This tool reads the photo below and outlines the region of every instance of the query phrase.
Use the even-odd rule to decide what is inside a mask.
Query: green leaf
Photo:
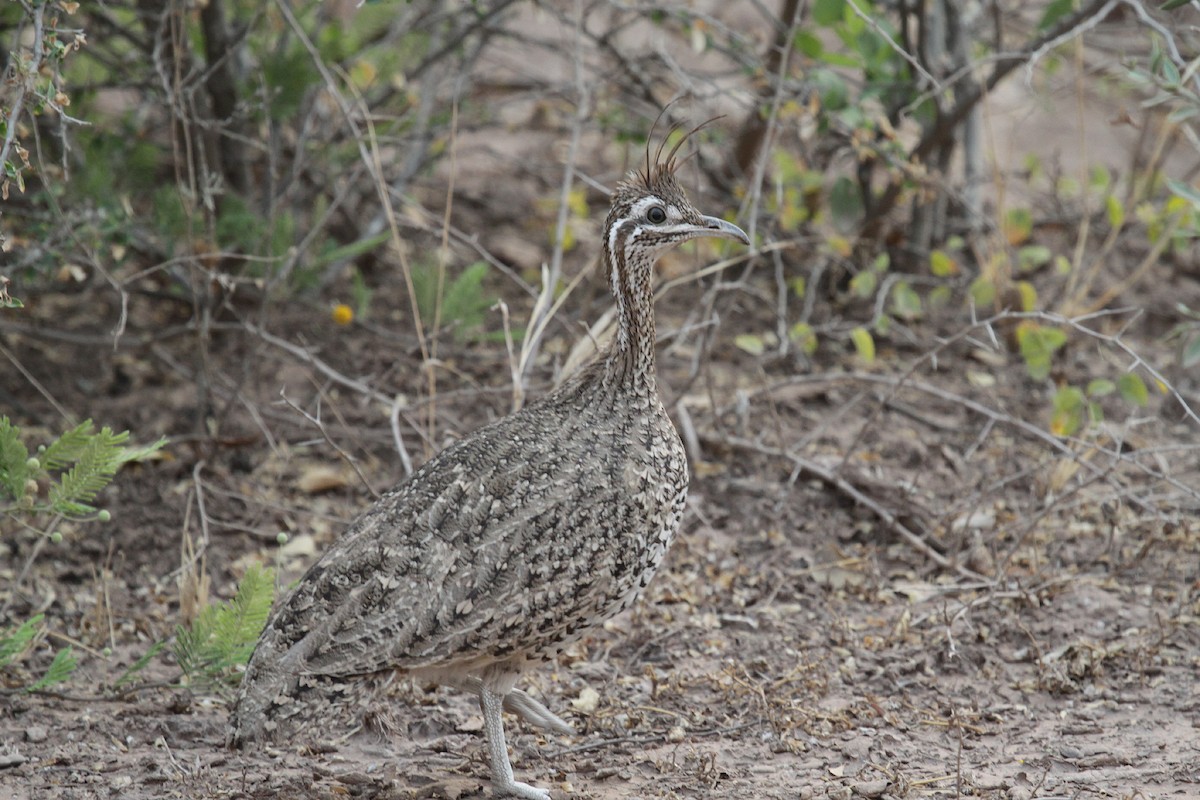
[[[1113,229],[1118,229],[1122,227],[1125,219],[1125,209],[1123,205],[1115,195],[1108,195],[1105,199],[1106,213],[1109,224]]]
[[[1171,88],[1178,87],[1181,81],[1181,76],[1177,66],[1169,59],[1162,60],[1162,71],[1164,80]]]
[[[846,0],[815,0],[812,7],[811,14],[812,19],[816,24],[827,27],[842,22],[846,3]]]
[[[109,484],[122,463],[119,443],[128,439],[128,433],[115,434],[106,426],[98,433],[88,438],[82,449],[77,452],[74,466],[61,476],[59,482],[50,486],[49,499],[51,507],[58,512],[71,516],[82,516],[93,512],[94,508],[90,504],[101,490]]]
[[[252,565],[246,572],[232,601],[207,606],[189,627],[177,627],[173,651],[182,670],[194,682],[219,689],[237,682],[235,668],[247,662],[267,621],[274,595],[274,576],[271,570]]]
[[[829,198],[829,206],[834,224],[842,231],[847,231],[853,229],[860,219],[864,210],[863,199],[858,185],[848,177],[842,176],[836,180],[831,190]]]
[[[789,339],[798,346],[805,355],[810,356],[816,351],[819,343],[816,334],[811,325],[802,322],[798,322],[789,329]]]
[[[856,296],[864,299],[872,297],[875,291],[877,284],[877,278],[876,273],[869,271],[862,271],[855,275],[850,282],[850,289]]]
[[[36,636],[44,615],[38,614],[23,623],[14,630],[0,634],[0,667],[6,666],[26,649]]]
[[[761,356],[765,351],[765,344],[762,337],[754,334],[742,334],[735,336],[734,341],[735,346],[747,353],[756,356]]]
[[[823,44],[819,37],[808,31],[804,30],[797,31],[794,41],[794,46],[802,54],[815,59],[820,57],[824,50]]]
[[[822,109],[827,112],[834,112],[844,108],[848,105],[849,90],[844,79],[833,70],[821,68],[812,70],[809,74],[809,79],[820,100]],[[821,59],[827,63],[833,60],[831,53],[825,53]],[[841,66],[854,66],[852,65],[837,65]]]
[[[850,331],[850,336],[859,357],[869,364],[874,362],[876,356],[876,352],[874,340],[870,332],[860,326]]]
[[[1182,367],[1188,368],[1200,363],[1200,333],[1193,333],[1185,342],[1181,352],[1180,363]]]
[[[1008,211],[1004,224],[1004,232],[1009,245],[1018,246],[1028,240],[1032,233],[1033,223],[1032,214],[1028,208],[1015,208]]]
[[[1167,0],[1160,6],[1160,10],[1166,11],[1173,10],[1189,5],[1192,0]]]
[[[59,470],[67,467],[78,460],[81,453],[95,434],[93,422],[89,419],[65,432],[42,452],[41,459],[44,468],[48,470]]]
[[[894,315],[906,320],[913,320],[920,316],[923,310],[921,298],[917,293],[907,282],[901,281],[894,285],[891,294],[892,311]]]
[[[1017,336],[1020,352],[1025,361],[1028,374],[1037,381],[1049,376],[1053,354],[1066,343],[1067,337],[1065,333],[1055,328],[1046,327],[1030,321],[1025,321],[1017,326]]]
[[[166,641],[157,641],[151,645],[145,654],[138,659],[126,670],[122,674],[114,684],[114,687],[120,687],[132,679],[138,673],[144,669],[149,663],[165,646]]]
[[[1053,255],[1048,247],[1041,245],[1028,245],[1020,248],[1017,253],[1018,259],[1018,271],[1024,273],[1030,272],[1043,266],[1049,262]]]
[[[480,261],[472,264],[457,278],[451,283],[443,298],[443,316],[458,323],[463,329],[476,328],[484,322],[486,312],[493,304],[492,299],[484,294],[482,286],[483,279],[487,275],[489,268],[485,262]]]
[[[1196,187],[1172,178],[1166,178],[1166,184],[1170,191],[1177,196],[1191,203],[1200,211],[1200,190]]]
[[[1111,174],[1107,167],[1103,165],[1093,165],[1089,170],[1089,175],[1088,182],[1090,187],[1100,193],[1106,192],[1111,184]]]
[[[1087,397],[1102,397],[1112,394],[1117,388],[1115,383],[1106,379],[1094,379],[1088,383],[1086,391]]]
[[[318,268],[341,261],[349,261],[374,250],[390,239],[390,232],[384,232],[375,236],[357,240],[344,245],[335,247],[321,254],[319,258],[313,260],[309,268]]]
[[[1084,395],[1077,387],[1065,386],[1057,391],[1054,397],[1050,428],[1050,432],[1057,436],[1071,436],[1079,430],[1082,424],[1087,405]]]
[[[935,249],[930,254],[930,269],[933,275],[940,277],[951,277],[959,272],[958,266],[954,259],[942,249]]]
[[[1037,27],[1038,32],[1044,31],[1050,28],[1060,19],[1073,11],[1075,6],[1075,0],[1054,0],[1048,4]]]
[[[1129,372],[1121,376],[1117,382],[1117,388],[1122,398],[1132,404],[1142,407],[1147,405],[1149,398],[1148,390],[1144,382],[1137,373]]]
[[[980,277],[971,282],[969,291],[976,307],[981,308],[989,306],[994,303],[996,292],[994,283],[986,278]]]
[[[25,494],[25,484],[29,475],[28,452],[20,437],[20,430],[11,424],[7,416],[0,416],[0,484],[13,500],[20,500]]]
[[[66,681],[77,667],[77,660],[74,656],[72,648],[68,646],[58,650],[51,664],[44,675],[33,684],[26,688],[25,692],[34,692]]]
[[[948,306],[952,298],[953,294],[951,288],[945,285],[935,286],[929,293],[927,299],[928,306],[932,309],[944,308]]]
[[[1035,287],[1029,281],[1019,281],[1015,285],[1021,300],[1021,310],[1024,312],[1030,312],[1036,309],[1037,305],[1038,295]]]

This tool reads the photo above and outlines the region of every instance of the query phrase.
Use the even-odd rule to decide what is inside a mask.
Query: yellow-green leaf
[[[1149,397],[1147,388],[1144,382],[1137,373],[1130,372],[1123,375],[1118,379],[1117,387],[1121,397],[1127,401],[1140,407],[1147,405]]]
[[[1053,400],[1053,407],[1050,425],[1050,432],[1057,436],[1069,436],[1078,431],[1082,424],[1087,404],[1083,394],[1077,387],[1065,386],[1057,391]]]
[[[909,320],[919,317],[922,313],[922,302],[920,297],[907,282],[902,281],[895,284],[891,296],[893,313],[898,317]]]
[[[983,277],[979,277],[972,282],[969,290],[976,307],[984,307],[989,306],[994,302],[995,296],[995,286],[993,282]]]
[[[798,346],[805,355],[812,355],[818,347],[818,339],[811,325],[801,322],[792,326],[789,332],[789,339]]]
[[[1067,335],[1059,329],[1043,326],[1027,319],[1017,326],[1016,333],[1020,352],[1025,361],[1028,374],[1035,380],[1041,380],[1049,376],[1053,354],[1067,342]]]
[[[1025,208],[1014,208],[1007,213],[1003,227],[1005,236],[1009,244],[1015,246],[1022,244],[1029,239],[1032,233],[1033,222],[1030,210]]]
[[[952,292],[950,286],[942,285],[933,288],[929,293],[927,300],[928,304],[931,309],[943,308],[947,306],[952,298]]]
[[[1020,248],[1017,254],[1018,270],[1023,273],[1035,270],[1043,266],[1050,261],[1053,255],[1049,248],[1043,245],[1027,245]]]
[[[851,330],[850,335],[859,357],[868,364],[874,362],[876,353],[874,340],[870,332],[860,326]]]
[[[570,211],[574,216],[581,218],[587,218],[589,210],[587,199],[587,193],[584,188],[580,187],[569,190],[567,197],[567,204]]]
[[[871,271],[863,271],[854,276],[850,282],[851,291],[857,296],[861,298],[870,298],[874,293],[877,283],[877,277],[875,272]]]
[[[1115,229],[1121,228],[1124,222],[1125,216],[1125,208],[1115,195],[1108,195],[1105,201],[1107,218],[1111,227]]]
[[[761,356],[765,351],[765,343],[762,337],[754,334],[741,334],[734,337],[734,344],[740,349],[754,356]]]
[[[836,234],[832,234],[827,237],[826,242],[834,253],[841,257],[849,257],[852,253],[852,247],[850,242],[846,237]]]
[[[1032,284],[1027,281],[1021,281],[1016,283],[1016,287],[1021,299],[1021,310],[1024,312],[1031,312],[1036,309],[1038,296],[1036,289]]]
[[[959,273],[959,268],[955,260],[943,250],[935,249],[930,253],[930,268],[933,275],[940,277],[949,277]]]

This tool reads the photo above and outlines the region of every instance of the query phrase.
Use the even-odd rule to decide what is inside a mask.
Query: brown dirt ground
[[[703,395],[687,396],[704,447],[684,531],[644,604],[585,639],[555,670],[531,675],[526,686],[576,723],[577,737],[544,736],[509,723],[518,775],[554,789],[556,797],[1195,797],[1200,780],[1200,580],[1200,532],[1191,509],[1104,502],[1111,485],[1056,477],[1065,462],[1004,425],[990,430],[961,406],[901,395],[882,411],[870,387],[830,362],[795,380],[794,363],[755,363],[739,350],[718,344],[709,377],[751,395],[750,412],[705,413]],[[222,749],[226,708],[218,698],[165,686],[112,697],[100,691],[178,619],[182,532],[200,541],[196,493],[203,493],[208,526],[205,568],[222,597],[248,559],[275,560],[293,577],[369,498],[318,433],[278,400],[280,388],[311,412],[320,403],[332,437],[356,457],[373,486],[385,485],[397,473],[382,411],[322,382],[312,368],[239,332],[213,335],[207,368],[230,388],[248,360],[257,366],[237,390],[263,417],[259,424],[238,408],[228,410],[216,447],[198,435],[194,372],[166,369],[189,352],[182,338],[105,353],[95,346],[13,336],[24,364],[36,366],[59,399],[87,396],[87,412],[116,426],[177,435],[165,459],[129,469],[104,497],[114,523],[66,530],[67,544],[39,556],[13,613],[46,609],[54,630],[91,654],[108,643],[112,658],[84,656],[78,675],[57,694],[7,694],[0,715],[0,789],[15,798],[312,797],[486,797],[479,712],[461,695],[399,683],[379,702],[395,731],[386,742],[367,734],[329,746],[296,745],[247,755]],[[987,580],[940,568],[844,495],[744,443],[805,442],[805,455],[831,466],[849,449],[855,485],[929,535],[929,544]],[[274,329],[320,345],[320,354],[354,376],[386,375],[390,357],[370,329],[333,329],[303,309],[277,318]],[[460,431],[506,408],[506,391],[471,391],[466,381],[440,396],[441,429]],[[1013,364],[997,369],[1002,385],[972,395],[1037,419],[1045,395]],[[1136,446],[1149,451],[1177,436],[1196,438],[1161,399],[1136,433]],[[952,350],[920,380],[970,395],[971,357]],[[506,374],[490,351],[448,345],[447,361],[480,376]],[[8,533],[0,565],[8,586],[29,553],[30,537]],[[305,494],[297,483],[319,466],[335,471],[329,491]],[[682,295],[662,304],[663,328],[676,327],[690,302]],[[687,358],[666,353],[667,385],[683,385]],[[148,681],[178,679],[166,654],[143,674]],[[1194,449],[1171,472],[1196,486]],[[1131,495],[1152,495],[1152,484],[1124,471]],[[50,315],[63,298],[30,303],[34,316]],[[282,556],[269,543],[280,529],[294,537]],[[47,644],[25,666],[45,667]],[[39,397],[26,391],[21,408],[36,409]],[[69,377],[49,362],[78,364]]]
[[[669,561],[640,606],[587,637],[553,669],[530,675],[523,686],[574,722],[578,736],[547,736],[508,721],[517,777],[550,788],[556,798],[1126,798],[1200,798],[1200,531],[1193,499],[1148,471],[1171,475],[1183,488],[1200,485],[1197,430],[1164,395],[1134,414],[1113,399],[1100,445],[1123,439],[1123,459],[1079,443],[1071,461],[1019,426],[989,422],[960,401],[871,381],[896,378],[916,364],[913,380],[1045,427],[1050,388],[1027,377],[1018,359],[982,332],[940,352],[935,369],[919,359],[939,337],[962,330],[961,318],[931,319],[896,333],[867,369],[831,337],[813,359],[753,357],[731,345],[735,334],[771,328],[770,313],[755,295],[728,290],[717,298],[721,319],[701,379],[688,383],[694,338],[674,336],[702,305],[701,287],[678,288],[660,304],[661,370],[671,398],[682,396],[700,448],[687,520]],[[114,353],[109,335],[117,310],[95,292],[25,297],[36,332],[9,327],[0,333],[7,348],[71,412],[144,437],[173,436],[165,458],[127,469],[102,499],[115,516],[110,525],[64,526],[65,544],[45,550],[18,587],[34,538],[6,531],[0,552],[0,603],[14,594],[13,620],[44,610],[54,635],[10,674],[0,707],[0,796],[18,798],[467,798],[488,796],[479,711],[461,694],[398,682],[376,704],[394,732],[332,741],[338,730],[252,754],[222,748],[227,710],[222,699],[183,687],[166,651],[143,672],[144,688],[119,696],[104,689],[179,620],[183,576],[207,573],[213,597],[227,597],[246,563],[265,560],[293,578],[371,498],[325,437],[349,454],[377,491],[400,476],[385,408],[333,383],[307,362],[245,331],[242,319],[259,319],[254,298],[233,298],[204,342],[184,328],[192,309],[134,296],[129,329]],[[386,275],[371,275],[376,317],[343,329],[327,321],[327,300],[272,306],[265,326],[349,375],[412,400],[426,396],[403,297]],[[441,344],[435,447],[508,409],[507,361],[495,347],[445,341]],[[1168,364],[1175,302],[1200,307],[1200,275],[1165,262],[1146,291],[1127,302],[1145,311],[1121,336],[1153,364]],[[806,458],[841,474],[953,564],[944,568],[870,510],[771,451],[780,447]],[[27,695],[15,690],[63,641],[75,642],[82,666],[61,692]],[[1129,362],[1098,342],[1079,336],[1061,359],[1061,380],[1119,373]],[[44,397],[25,381],[5,380],[5,402],[34,435],[37,422],[57,420]],[[470,219],[469,202],[459,227],[489,232],[484,245],[530,249],[527,221]],[[540,386],[579,334],[565,325],[551,332]],[[418,403],[404,417],[409,449],[421,460],[424,410]],[[605,308],[597,286],[569,314],[591,321]],[[1171,372],[1171,380],[1195,404],[1198,376]],[[205,543],[202,566],[182,554],[184,539]],[[462,195],[486,203],[488,188],[462,182]],[[321,470],[332,471],[323,492],[301,487]],[[693,268],[704,257],[680,256],[666,270]],[[766,268],[750,279],[769,293],[774,280]],[[279,530],[292,536],[282,553],[272,544]],[[322,418],[324,434],[295,408]],[[1100,327],[1115,334],[1126,316]]]

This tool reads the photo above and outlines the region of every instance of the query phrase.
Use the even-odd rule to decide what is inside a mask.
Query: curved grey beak
[[[702,221],[705,226],[704,236],[734,240],[749,245],[750,240],[746,233],[738,226],[719,218],[708,216],[702,216]]]

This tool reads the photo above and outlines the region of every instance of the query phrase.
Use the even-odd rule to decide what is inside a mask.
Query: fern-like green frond
[[[106,426],[98,433],[88,437],[82,447],[74,453],[75,463],[50,489],[49,498],[51,506],[55,511],[71,516],[82,516],[94,511],[90,504],[98,492],[108,485],[123,462],[122,457],[124,448],[120,446],[128,437],[128,432],[116,435]],[[75,435],[77,428],[69,434]]]
[[[41,455],[42,466],[48,470],[57,470],[65,468],[78,460],[80,454],[87,445],[94,435],[94,423],[89,419],[62,434],[58,439],[48,445]],[[128,437],[126,432],[122,437]]]
[[[174,652],[180,667],[192,682],[221,689],[237,682],[236,668],[247,662],[266,622],[274,597],[274,571],[255,566],[247,570],[233,600],[207,606],[190,626],[177,628]]]
[[[20,432],[18,428],[12,425],[7,416],[0,416],[0,485],[13,500],[19,500],[25,493],[25,483],[29,474],[27,449],[19,437]]]
[[[146,667],[149,663],[165,646],[166,641],[157,641],[148,649],[146,653],[134,662],[117,680],[114,684],[114,688],[119,688],[129,681]]]
[[[25,692],[33,692],[65,682],[77,668],[77,660],[73,653],[73,649],[69,646],[58,650],[51,664],[44,675],[33,684],[26,688]]]
[[[0,667],[6,666],[25,650],[37,635],[44,615],[39,614],[24,622],[16,630],[0,632]]]
[[[122,447],[119,454],[119,461],[121,465],[133,461],[141,461],[162,448],[168,443],[167,437],[160,437],[157,441],[149,445],[138,447]]]

